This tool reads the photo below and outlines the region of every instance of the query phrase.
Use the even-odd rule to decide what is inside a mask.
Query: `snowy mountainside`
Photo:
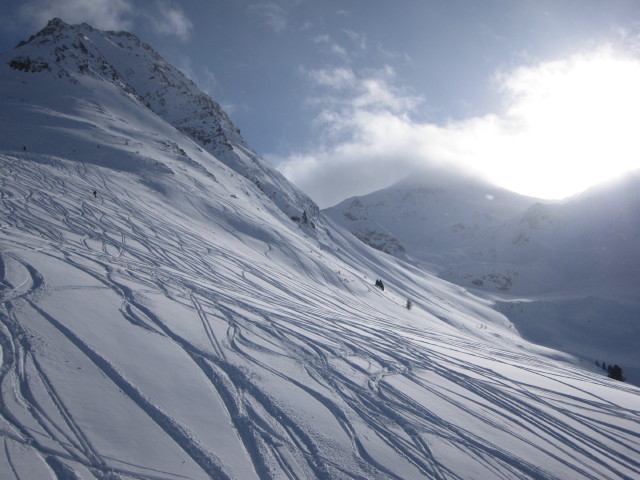
[[[156,114],[193,140],[228,166],[254,183],[288,216],[302,218],[304,211],[309,219],[318,219],[318,208],[313,201],[291,184],[277,171],[269,167],[249,146],[221,107],[178,70],[164,61],[157,52],[130,33],[100,31],[86,24],[69,25],[59,19],[52,19],[43,30],[21,44],[1,60],[16,70],[63,78],[75,83],[79,77],[90,77],[107,80],[128,95],[136,98]]]
[[[507,262],[537,281],[532,291],[512,297],[505,295],[498,296],[500,310],[506,312],[527,339],[577,355],[623,366],[627,378],[636,384],[640,383],[640,351],[636,342],[640,334],[640,296],[637,286],[640,281],[640,172],[635,171],[591,189],[576,197],[555,205],[533,205],[519,221],[506,226],[496,237],[504,233],[512,238],[516,235],[522,241],[499,248]]]
[[[563,202],[545,202],[501,189],[476,179],[456,174],[444,174],[435,170],[365,196],[350,198],[322,212],[374,247],[435,271],[443,277],[471,288],[480,287],[516,294],[546,294],[559,291],[574,293],[590,292],[612,298],[637,299],[637,290],[632,284],[640,279],[640,272],[636,267],[640,261],[640,172],[633,172]],[[373,239],[377,236],[392,239],[392,244],[378,245],[367,241],[367,231]]]
[[[322,212],[366,242],[368,237],[385,236],[392,241],[378,249],[402,257],[408,255],[415,261],[437,266],[447,263],[447,257],[460,251],[473,251],[478,241],[488,229],[499,226],[519,215],[534,201],[530,198],[521,196],[457,172],[448,172],[434,168],[421,174],[412,176],[390,187],[364,196],[351,198]]]
[[[291,221],[255,183],[238,172],[146,106],[139,93],[124,88],[117,78],[70,71],[69,76],[12,68],[0,63],[0,350],[0,477],[18,479],[176,480],[181,479],[533,479],[631,479],[640,475],[640,389],[608,378],[590,363],[522,340],[507,318],[470,292],[369,247],[327,222],[327,231]],[[384,292],[372,286],[379,276],[385,280]],[[415,307],[404,308],[408,297]]]
[[[640,297],[637,287],[640,277],[640,172],[632,172],[563,202],[545,202],[502,191],[477,180],[452,174],[445,176],[436,171],[365,196],[350,199],[323,212],[373,247],[408,260],[425,269],[494,301],[528,339],[589,359],[621,364],[633,383],[640,383],[640,354],[636,340],[640,334]],[[400,256],[390,248],[381,248],[369,239],[375,236],[363,232],[381,232],[403,247]]]
[[[513,232],[517,232],[529,256],[535,255],[537,250],[546,249],[556,265],[553,279],[548,288],[583,291],[588,290],[592,293],[614,298],[639,300],[638,291],[634,286],[640,279],[640,220],[640,170],[623,175],[605,184],[600,185],[564,202],[553,205],[535,204],[523,215],[517,225],[508,226]],[[511,241],[511,251],[505,250],[507,261],[514,261],[522,256],[521,245]]]

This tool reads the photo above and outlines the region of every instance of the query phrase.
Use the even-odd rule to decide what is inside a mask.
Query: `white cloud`
[[[379,42],[376,49],[379,55],[387,61],[395,61],[399,60],[404,62],[408,64],[412,64],[413,60],[410,55],[405,52],[394,52],[387,49],[382,46]]]
[[[131,28],[132,22],[131,16],[133,9],[131,3],[126,0],[58,0],[54,1],[46,0],[26,0],[19,9],[20,16],[36,28],[42,28],[51,18],[58,17],[70,24],[86,22],[97,28],[105,30],[126,30]]]
[[[342,29],[343,33],[361,50],[366,50],[367,46],[367,41],[365,35],[358,34],[357,32],[347,29]]]
[[[354,72],[349,68],[340,67],[342,68],[324,69],[319,69],[311,70],[301,69],[301,72],[309,78],[317,86],[328,87],[337,90],[353,87],[356,83],[357,80]]]
[[[337,106],[342,110],[340,114],[350,117],[359,110],[370,109],[387,110],[400,113],[412,111],[424,100],[420,97],[393,86],[396,75],[393,67],[385,66],[384,68],[375,70],[371,69],[358,74],[352,69],[348,67],[341,67],[311,70],[302,70],[303,74],[312,81],[313,86],[323,89],[322,103],[326,105]]]
[[[345,69],[311,71],[306,73],[322,91],[316,94],[315,105],[319,107],[316,122],[322,146],[282,158],[273,158],[285,175],[325,207],[348,196],[365,193],[389,185],[407,175],[414,169],[433,164],[462,167],[508,188],[534,196],[557,198],[577,192],[592,184],[632,168],[640,168],[640,142],[636,131],[640,121],[640,60],[604,47],[593,52],[577,55],[566,59],[519,68],[497,76],[496,82],[504,97],[504,110],[493,114],[440,125],[413,121],[411,115],[422,103],[422,98],[398,88],[392,70],[358,73]]]
[[[147,23],[160,35],[176,37],[183,42],[188,40],[193,27],[192,23],[180,8],[167,1],[157,1],[151,10],[140,10],[135,8],[131,0],[26,0],[19,9],[20,18],[27,22],[34,28],[42,28],[50,19],[57,17],[70,24],[87,23],[101,30],[132,30],[136,20],[142,19]]]
[[[284,8],[277,4],[268,2],[268,3],[251,4],[248,8],[249,12],[259,16],[266,25],[277,33],[281,33],[286,29],[288,22],[288,14]]]
[[[345,61],[349,61],[349,55],[346,49],[332,39],[329,35],[323,34],[324,35],[319,35],[313,38],[313,41],[317,44],[322,45],[326,48],[325,52],[339,57]]]
[[[189,39],[193,26],[190,20],[179,7],[175,7],[166,2],[157,2],[156,7],[156,12],[152,14],[145,14],[155,31],[161,35],[177,37],[180,41],[185,42]]]
[[[353,106],[359,110],[369,110],[373,109],[385,112],[387,111],[401,113],[413,111],[423,100],[419,97],[400,93],[395,89],[391,88],[385,79],[377,78],[367,78],[360,83],[360,94],[353,99]]]

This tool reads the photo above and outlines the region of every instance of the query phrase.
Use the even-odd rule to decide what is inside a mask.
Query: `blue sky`
[[[424,165],[451,166],[471,170],[514,191],[546,198],[561,198],[626,169],[640,167],[640,151],[633,126],[640,125],[640,62],[640,3],[636,0],[355,0],[351,1],[317,0],[188,0],[180,2],[169,0],[4,0],[0,32],[0,50],[6,51],[44,26],[55,15],[70,23],[87,22],[100,29],[132,31],[185,73],[224,107],[252,147],[323,206],[389,185]]]

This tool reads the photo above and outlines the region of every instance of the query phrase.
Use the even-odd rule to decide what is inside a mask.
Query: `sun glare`
[[[442,166],[474,173],[498,185],[525,195],[548,199],[565,198],[629,170],[640,168],[640,62],[639,58],[608,47],[603,47],[592,52],[516,69],[495,78],[505,101],[498,113],[442,123],[413,121],[410,113],[420,102],[413,96],[405,95],[380,79],[359,78],[356,73],[348,74],[349,81],[339,85],[347,90],[323,103],[331,106],[320,117],[331,146],[305,155],[293,155],[280,165],[288,177],[310,191],[325,192],[324,187],[318,188],[320,175],[325,175],[330,185],[342,185],[323,198],[324,204],[333,204],[348,195],[361,194],[384,187],[402,178],[409,169],[430,166]],[[358,188],[351,180],[358,177]]]
[[[551,62],[534,67],[522,68],[501,79],[508,101],[504,115],[492,118],[477,148],[483,157],[482,163],[489,169],[485,173],[495,182],[518,192],[545,198],[563,198],[630,169],[640,168],[640,136],[637,131],[640,119],[640,63],[638,59],[614,53],[611,49],[602,49],[589,55],[578,55],[567,60]]]

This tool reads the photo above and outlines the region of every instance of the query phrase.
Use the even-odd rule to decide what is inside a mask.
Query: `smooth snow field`
[[[464,289],[371,248],[305,205],[313,203],[281,177],[276,177],[248,147],[236,143],[218,144],[220,159],[147,108],[139,95],[97,74],[110,71],[96,54],[97,70],[22,72],[0,65],[0,479],[115,480],[256,479],[631,480],[640,478],[640,388],[607,378],[593,362],[524,341],[510,319]],[[70,41],[98,42],[101,33],[84,26]],[[164,106],[180,100],[161,97]],[[381,278],[385,291],[373,286]],[[300,216],[293,220],[287,208]]]

